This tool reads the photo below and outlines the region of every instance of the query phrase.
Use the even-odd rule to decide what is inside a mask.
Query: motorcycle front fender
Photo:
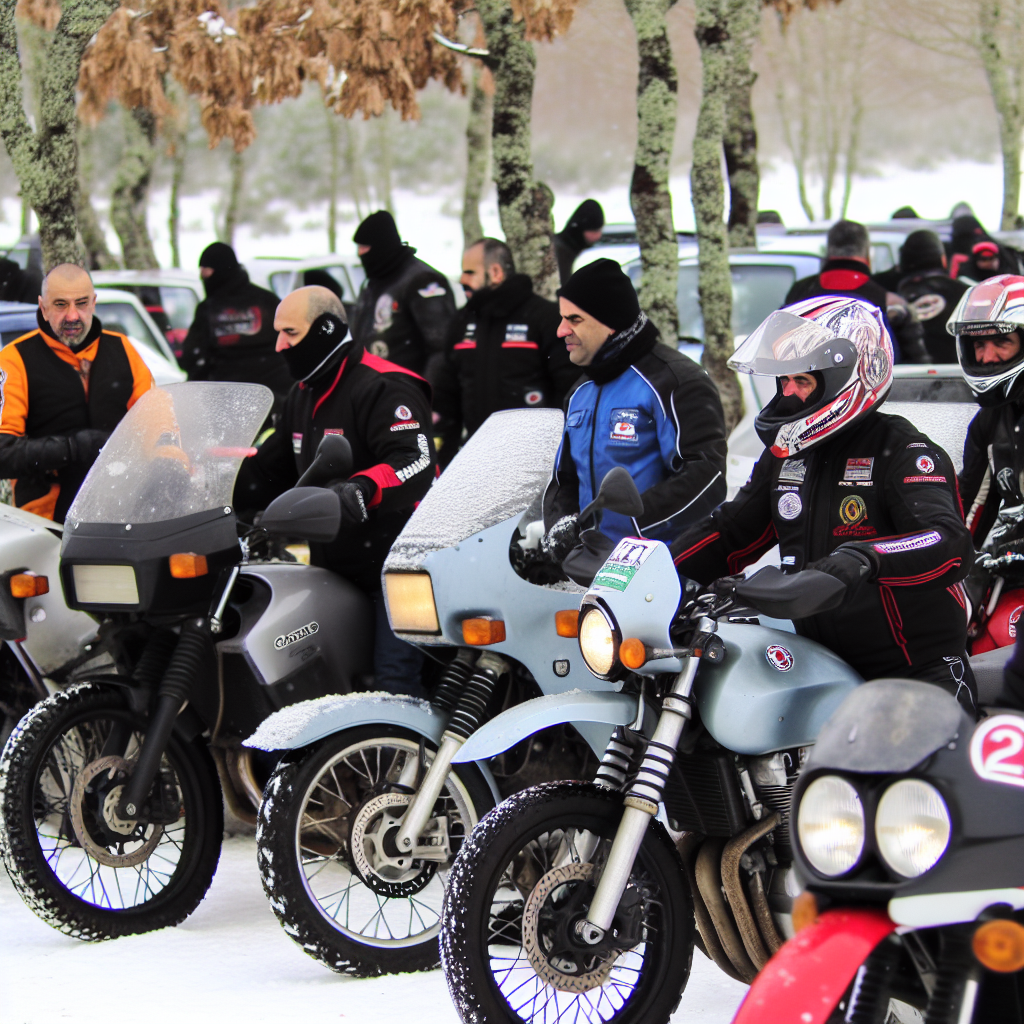
[[[785,943],[757,975],[733,1020],[733,1024],[825,1024],[860,967],[875,947],[896,929],[896,925],[885,912],[876,909],[828,910],[813,924]]]
[[[572,691],[535,698],[506,710],[475,731],[455,756],[454,762],[482,761],[493,757],[539,731],[561,723],[572,723],[600,757],[611,730],[586,728],[591,723],[604,727],[629,724],[637,718],[637,697],[621,693]]]

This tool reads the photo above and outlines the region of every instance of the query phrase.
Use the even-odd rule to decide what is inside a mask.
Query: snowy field
[[[360,1024],[458,1024],[440,971],[354,981],[333,974],[305,955],[281,930],[264,897],[256,866],[254,840],[237,835],[227,840],[211,890],[197,912],[178,928],[97,944],[82,943],[51,930],[25,907],[0,867],[0,1023],[5,1024],[54,1024],[60,1020],[83,1024],[107,1024],[112,1020],[145,1020],[147,1024],[233,1024],[279,1024],[339,1021]],[[691,980],[672,1024],[727,1024],[743,996],[746,987],[725,977],[700,952],[695,952]]]

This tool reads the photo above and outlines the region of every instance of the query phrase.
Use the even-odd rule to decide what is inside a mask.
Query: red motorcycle
[[[1014,552],[1008,552],[999,557],[986,560],[982,566],[991,573],[991,580],[983,600],[973,614],[969,634],[969,654],[975,655],[1014,644],[1024,610],[1024,586],[1020,586],[1020,578],[1024,564],[1024,555]]]

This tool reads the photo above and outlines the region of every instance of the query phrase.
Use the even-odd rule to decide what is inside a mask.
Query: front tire
[[[130,710],[124,690],[81,682],[38,703],[18,724],[0,756],[0,853],[17,891],[32,911],[58,931],[89,942],[145,932],[181,923],[198,905],[210,886],[219,858],[223,828],[221,795],[213,763],[201,739],[186,743],[173,734],[161,761],[160,772],[168,791],[181,800],[178,821],[160,826],[142,823],[126,834],[110,832],[108,808],[117,804],[106,772],[97,773],[85,790],[74,785],[100,757],[129,758],[137,751],[146,727],[145,719]],[[84,846],[75,824],[88,830]],[[113,735],[125,738],[112,751]],[[118,858],[129,863],[125,866],[108,863]],[[75,793],[83,794],[76,811]]]
[[[596,954],[571,941],[572,923],[584,916],[594,889],[593,866],[603,862],[622,816],[622,795],[590,784],[565,782],[536,786],[508,798],[481,822],[456,859],[446,895],[441,944],[443,970],[460,1019],[467,1024],[549,1024],[572,1020],[582,1024],[667,1024],[689,977],[694,941],[693,907],[682,864],[664,828],[653,819],[637,858],[613,928],[635,940]]]
[[[308,954],[335,972],[361,977],[434,969],[439,964],[438,935],[449,864],[415,860],[404,871],[384,864],[390,875],[376,874],[372,869],[377,845],[364,841],[362,856],[353,856],[352,831],[373,815],[375,805],[395,800],[394,817],[399,817],[412,785],[401,786],[420,759],[420,736],[397,727],[378,725],[346,730],[283,760],[267,783],[257,825],[257,858],[266,894],[284,930]],[[494,801],[489,788],[476,765],[453,765],[433,813],[446,816],[452,855]],[[363,835],[385,842],[370,826]]]

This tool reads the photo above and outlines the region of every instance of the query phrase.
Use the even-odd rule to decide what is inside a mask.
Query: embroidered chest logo
[[[413,415],[410,409],[404,405],[400,405],[395,410],[395,419],[401,421],[408,421],[412,419]]]
[[[804,482],[806,474],[806,465],[803,459],[786,459],[781,468],[778,479],[781,482],[796,483],[800,483]]]
[[[638,444],[639,409],[620,409],[612,409],[610,441],[628,444]]]
[[[794,492],[786,492],[779,497],[777,506],[778,514],[784,519],[788,521],[796,519],[802,513],[802,502],[799,494]]]
[[[870,482],[872,476],[874,457],[870,458],[853,458],[847,459],[845,471],[843,477],[843,482],[859,483]]]
[[[915,463],[917,470],[923,474],[931,474],[935,468],[935,462],[929,455],[922,455],[917,458]]]
[[[852,494],[847,497],[841,502],[839,510],[841,525],[833,529],[833,536],[846,536],[869,535],[874,536],[877,532],[874,527],[867,522],[868,515],[866,503],[860,495]]]
[[[424,298],[429,298],[440,297],[446,294],[445,288],[439,282],[432,282],[425,287],[418,290],[418,294]]]
[[[524,342],[528,340],[528,325],[510,323],[506,325],[505,337],[504,341],[517,341]]]
[[[1014,490],[1014,476],[1013,469],[1007,466],[1000,469],[996,475],[997,485],[1002,492],[1012,494]]]
[[[531,390],[526,393],[524,397],[525,404],[528,406],[534,406],[543,401],[543,393],[538,390]]]

